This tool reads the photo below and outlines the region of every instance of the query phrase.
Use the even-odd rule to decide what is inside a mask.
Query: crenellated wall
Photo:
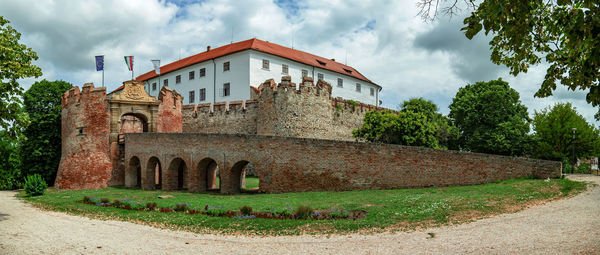
[[[111,177],[112,166],[109,145],[110,123],[109,105],[106,99],[106,88],[95,88],[90,82],[83,86],[81,92],[78,87],[74,87],[65,93],[62,98],[61,124],[62,128],[62,144],[61,159],[55,183],[55,187],[62,189],[81,189],[106,187]]]
[[[275,136],[355,141],[352,135],[352,130],[360,128],[365,113],[372,110],[385,110],[383,108],[331,97],[331,85],[320,80],[315,85],[311,77],[305,77],[299,86],[292,82],[289,76],[284,76],[279,84],[272,79],[266,81],[257,88],[252,87],[254,100],[241,101],[223,102],[217,102],[211,111],[211,104],[188,105],[183,107],[183,132],[190,133],[245,134],[270,135]]]

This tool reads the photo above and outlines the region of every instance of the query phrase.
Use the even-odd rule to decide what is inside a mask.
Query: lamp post
[[[576,164],[575,151],[575,135],[577,128],[572,128],[573,133],[572,142],[572,148],[573,162],[572,173],[574,172],[575,164]]]

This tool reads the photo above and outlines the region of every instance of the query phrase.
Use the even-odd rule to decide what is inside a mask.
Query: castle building
[[[323,80],[332,85],[332,96],[377,106],[379,101],[379,92],[383,88],[368,79],[355,69],[331,59],[320,57],[312,54],[253,38],[212,49],[208,46],[206,51],[165,65],[160,68],[160,76],[153,70],[137,77],[136,80],[144,82],[146,90],[151,96],[157,97],[162,87],[167,86],[181,93],[184,98],[183,105],[235,101],[252,99],[256,90],[251,88],[258,86],[268,79],[284,76],[291,76],[292,82],[301,83],[303,77],[311,77],[315,80]]]

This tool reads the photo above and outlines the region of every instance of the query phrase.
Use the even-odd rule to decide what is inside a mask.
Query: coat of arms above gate
[[[113,95],[112,98],[114,100],[131,101],[150,102],[154,102],[157,100],[148,94],[145,89],[143,82],[132,80],[123,82],[124,87],[122,91]]]

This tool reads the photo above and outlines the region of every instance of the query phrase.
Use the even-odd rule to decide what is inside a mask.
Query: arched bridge
[[[260,181],[260,192],[278,193],[282,192],[338,190],[382,189],[478,184],[533,175],[540,178],[555,178],[561,176],[561,162],[548,161],[484,154],[439,150],[407,146],[268,136],[182,133],[138,133],[125,135],[125,183],[127,187],[139,186],[144,189],[185,190],[200,192],[215,189],[217,170],[220,174],[220,193],[236,193],[240,191],[243,169],[251,163]]]

